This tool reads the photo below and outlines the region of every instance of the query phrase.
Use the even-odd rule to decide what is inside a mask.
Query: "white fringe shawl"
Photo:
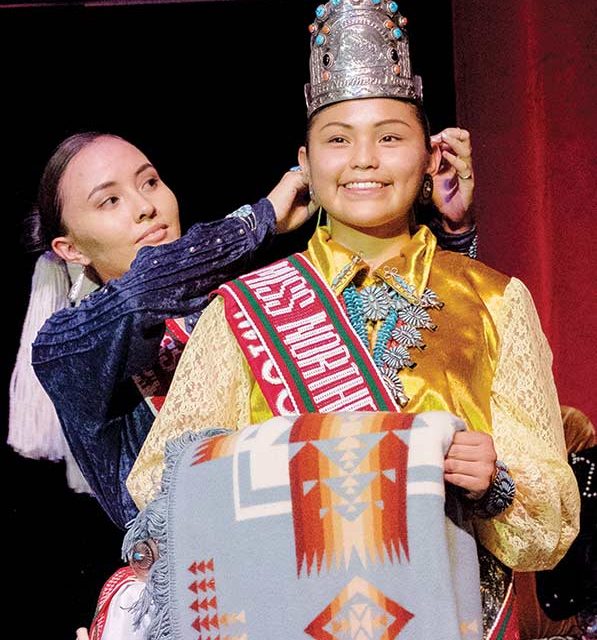
[[[38,332],[49,317],[55,312],[68,306],[68,294],[71,282],[66,264],[52,252],[45,252],[37,261],[33,275],[30,299],[22,330],[20,345],[10,383],[9,425],[8,444],[21,455],[27,458],[40,459],[44,458],[54,461],[65,460],[68,485],[77,493],[91,493],[89,486],[83,477],[69,449],[53,405],[34,373],[31,363],[31,346]]]

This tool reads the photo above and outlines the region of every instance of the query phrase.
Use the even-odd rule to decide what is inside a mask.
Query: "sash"
[[[113,598],[124,585],[138,580],[130,566],[126,566],[117,570],[106,582],[101,590],[93,620],[90,626],[89,635],[90,640],[101,640],[108,616],[109,608]]]
[[[293,414],[365,411],[401,411],[387,389],[371,356],[354,330],[342,306],[324,279],[302,254],[296,254],[222,285],[216,292],[224,298],[226,319],[274,416]],[[519,640],[519,630],[513,590],[511,582],[495,616],[490,616],[485,635],[486,640]],[[490,576],[483,575],[482,582],[490,582]]]
[[[504,599],[501,605],[496,617],[486,635],[486,640],[520,640],[520,633],[518,619],[518,615],[512,579],[510,577],[510,582]]]
[[[363,411],[401,411],[385,386],[371,356],[352,327],[343,308],[326,282],[303,255],[296,254],[223,285],[216,291],[224,298],[226,318],[270,408],[274,415]]]
[[[162,407],[176,368],[190,335],[185,326],[184,318],[166,320],[166,329],[160,345],[159,357],[156,366],[142,373],[133,376],[133,381],[155,417]]]

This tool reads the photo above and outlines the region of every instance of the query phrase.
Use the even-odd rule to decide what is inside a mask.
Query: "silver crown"
[[[316,18],[309,28],[311,35],[310,83],[305,85],[305,95],[309,117],[317,110],[325,106],[346,100],[377,97],[388,97],[422,101],[422,82],[420,77],[412,75],[407,34],[405,30],[407,19],[399,13],[398,3],[392,0],[331,0],[316,8]]]

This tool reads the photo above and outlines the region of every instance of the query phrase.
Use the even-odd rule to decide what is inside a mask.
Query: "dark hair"
[[[31,252],[37,252],[49,250],[53,239],[66,233],[62,218],[62,205],[60,189],[62,176],[73,158],[84,148],[101,137],[120,138],[113,134],[97,132],[81,132],[64,139],[54,150],[43,171],[38,188],[37,203],[24,221],[25,225],[23,240],[26,249]]]
[[[418,101],[412,101],[410,102],[415,108],[415,112],[417,119],[421,125],[424,133],[425,143],[426,150],[431,154],[433,149],[431,142],[431,129],[429,120],[422,103]]]
[[[413,105],[415,109],[416,118],[421,125],[424,133],[425,143],[426,150],[430,153],[432,152],[431,139],[431,133],[429,121],[422,104],[420,101],[402,99],[397,97],[396,99]],[[319,110],[312,114],[307,123],[306,136],[306,146],[308,150],[308,143],[314,119],[317,115],[323,111],[324,108]]]

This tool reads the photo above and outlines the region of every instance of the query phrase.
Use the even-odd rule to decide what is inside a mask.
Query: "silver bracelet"
[[[515,483],[509,472],[507,465],[501,461],[497,460],[495,464],[495,470],[493,478],[489,488],[483,497],[474,504],[474,511],[477,516],[487,519],[494,517],[502,513],[512,505],[515,495]]]

